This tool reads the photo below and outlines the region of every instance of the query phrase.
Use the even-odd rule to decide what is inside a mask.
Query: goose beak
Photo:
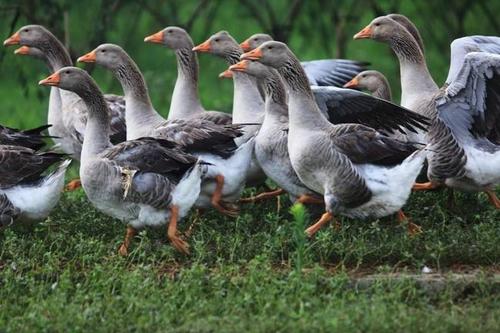
[[[244,50],[242,51],[247,52],[251,51],[251,47],[248,39],[246,40],[240,44],[240,47]]]
[[[358,86],[359,82],[357,78],[356,77],[354,78],[348,82],[342,87],[346,88],[354,88]]]
[[[203,43],[196,46],[192,49],[192,51],[197,52],[210,52],[211,50],[211,48],[210,41],[208,40],[204,42]]]
[[[241,60],[257,60],[261,58],[262,58],[263,55],[261,49],[259,48],[257,48],[247,53],[243,53],[240,57]]]
[[[223,71],[225,72],[220,73],[218,77],[222,79],[226,78],[229,79],[233,78],[233,74],[230,69]]]
[[[58,72],[57,72],[55,73],[54,73],[48,77],[40,81],[39,80],[39,85],[54,86],[58,86],[60,82],[60,76]]]
[[[4,41],[3,45],[5,46],[16,45],[20,44],[20,34],[17,32],[10,37]]]
[[[229,67],[229,70],[232,71],[236,71],[243,72],[247,69],[249,61],[247,60],[243,60]]]
[[[15,50],[14,49],[14,54],[19,55],[29,55],[30,48],[27,46],[23,46],[19,48]]]
[[[359,32],[353,36],[353,39],[366,39],[371,38],[372,34],[372,29],[370,25],[367,26]]]
[[[96,62],[96,52],[94,51],[92,51],[82,56],[77,59],[77,62],[91,63]]]
[[[147,42],[159,44],[163,44],[163,41],[164,35],[163,31],[160,31],[156,33],[151,35],[144,38],[144,42]]]

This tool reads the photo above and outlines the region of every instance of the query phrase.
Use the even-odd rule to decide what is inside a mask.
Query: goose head
[[[293,54],[285,43],[274,41],[267,41],[257,48],[249,52],[242,54],[240,58],[242,60],[252,60],[260,62],[263,64],[276,68],[279,68],[286,65],[289,62],[291,54],[293,57]]]
[[[200,44],[193,48],[193,51],[198,52],[203,52],[208,53],[225,58],[232,55],[236,53],[239,55],[242,51],[239,45],[233,37],[226,31],[221,31],[216,33],[210,37],[204,42]]]
[[[125,51],[119,46],[114,44],[101,44],[96,48],[92,51],[82,56],[77,59],[78,62],[91,63],[95,63],[104,67],[110,70],[118,70],[126,61],[129,57]]]
[[[161,44],[169,48],[174,50],[187,49],[192,49],[193,45],[193,42],[189,34],[183,29],[179,27],[173,26],[169,26],[158,32],[149,36],[145,37],[144,42],[154,43],[157,44]]]
[[[14,50],[14,54],[19,55],[25,55],[33,57],[39,59],[44,59],[46,58],[44,53],[40,50],[38,48],[26,46],[22,46]]]
[[[50,86],[54,86],[62,89],[71,91],[76,93],[80,96],[88,91],[89,83],[94,81],[87,72],[82,69],[74,67],[64,67],[39,82],[39,85]]]
[[[248,52],[258,47],[264,43],[270,41],[274,40],[273,39],[270,35],[262,33],[252,35],[243,42],[240,45],[244,52]]]
[[[376,18],[369,24],[359,32],[353,36],[354,39],[372,39],[377,41],[386,42],[391,42],[393,39],[398,37],[402,32],[407,31],[404,27],[389,17],[385,16],[381,16]]]
[[[17,45],[22,45],[26,46],[42,48],[47,45],[47,41],[52,37],[54,38],[51,32],[42,26],[38,25],[26,25],[21,28],[10,37],[3,42],[4,46]]]
[[[344,88],[355,88],[364,89],[370,91],[376,91],[380,86],[383,82],[382,74],[380,72],[373,70],[368,70],[362,72],[358,74],[351,80],[344,85]]]
[[[241,61],[229,67],[229,70],[233,72],[243,72],[256,77],[260,79],[265,78],[274,74],[272,73],[273,69],[272,68],[256,61],[246,60],[241,60]]]

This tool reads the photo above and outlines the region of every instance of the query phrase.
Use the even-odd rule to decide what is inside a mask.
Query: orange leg
[[[71,180],[65,187],[65,191],[69,192],[72,191],[73,191],[81,187],[81,183],[80,179],[73,179],[75,180]]]
[[[175,248],[179,251],[185,254],[189,254],[189,245],[184,241],[177,235],[177,225],[179,209],[177,205],[172,205],[171,209],[171,214],[169,223],[167,231],[167,235],[170,241]]]
[[[214,208],[218,210],[220,212],[231,217],[237,217],[239,213],[240,212],[236,209],[232,209],[225,207],[221,204],[221,200],[222,192],[224,184],[224,176],[222,175],[218,175],[215,177],[216,183],[216,188],[214,192],[212,197],[211,202]]]
[[[317,222],[313,225],[306,229],[306,234],[310,237],[314,236],[325,224],[333,220],[334,220],[333,214],[329,213],[330,212],[325,212]],[[337,228],[338,226],[337,221],[335,221]]]
[[[408,233],[410,236],[414,236],[418,234],[422,233],[422,228],[419,226],[415,224],[406,216],[402,210],[397,211],[397,219],[399,223],[408,223]]]
[[[441,185],[437,183],[433,182],[428,182],[424,183],[415,183],[412,188],[413,191],[430,190],[432,190],[440,187]]]
[[[128,256],[128,249],[132,240],[135,235],[137,235],[137,230],[134,228],[130,226],[127,226],[127,229],[124,241],[120,247],[118,253],[122,256]]]
[[[321,198],[305,194],[303,195],[302,195],[296,200],[296,204],[297,203],[307,204],[305,203],[313,204],[324,204],[324,202],[323,198]]]
[[[277,189],[273,191],[264,192],[259,194],[258,195],[247,198],[243,198],[238,201],[241,203],[249,203],[261,201],[278,196],[285,193],[286,192],[282,189]]]
[[[487,195],[489,200],[493,205],[496,209],[500,209],[500,200],[496,195],[496,193],[492,190],[486,190],[485,192]]]

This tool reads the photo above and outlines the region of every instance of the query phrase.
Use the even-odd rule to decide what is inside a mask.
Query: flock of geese
[[[353,218],[377,218],[395,214],[400,221],[407,220],[402,208],[413,190],[426,190],[444,186],[461,191],[485,192],[496,209],[500,208],[494,189],[500,179],[500,37],[473,36],[456,39],[451,45],[451,62],[448,78],[441,89],[434,81],[426,65],[422,39],[413,23],[403,15],[392,14],[376,18],[353,38],[370,39],[388,44],[400,62],[402,96],[400,106],[391,102],[391,90],[384,76],[358,61],[335,59],[300,62],[289,47],[265,34],[255,34],[240,44],[226,31],[218,32],[196,47],[186,31],[178,27],[167,27],[143,40],[165,46],[176,53],[178,72],[167,120],[152,105],[144,77],[134,60],[118,45],[103,44],[79,58],[77,62],[94,63],[110,71],[122,85],[124,96],[105,95],[87,72],[75,67],[64,45],[43,26],[25,25],[5,41],[4,46],[19,45],[15,53],[43,60],[52,74],[38,83],[51,88],[47,126],[25,131],[0,127],[0,225],[6,226],[18,221],[44,219],[57,203],[63,189],[65,172],[71,159],[80,160],[80,179],[67,184],[71,188],[82,186],[89,200],[97,209],[127,224],[127,233],[118,253],[126,256],[136,231],[146,226],[166,226],[167,235],[173,246],[183,253],[189,253],[189,246],[177,231],[177,224],[193,208],[214,208],[224,215],[238,216],[238,204],[259,201],[287,192],[292,202],[324,206],[324,214],[305,231],[311,236],[338,214]],[[223,59],[230,67],[219,76],[234,80],[233,114],[204,109],[198,94],[198,53],[208,53]],[[244,186],[262,186],[270,178],[278,187],[250,198],[240,198]],[[414,183],[427,162],[427,183]],[[47,136],[57,144],[54,148],[42,150]],[[408,222],[409,232],[419,232],[418,226]],[[356,89],[369,90],[370,95]]]

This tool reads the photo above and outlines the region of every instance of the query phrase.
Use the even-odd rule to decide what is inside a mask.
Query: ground
[[[349,332],[497,332],[500,325],[500,222],[500,211],[495,211],[483,195],[457,194],[455,208],[447,209],[447,192],[415,193],[405,210],[414,222],[422,226],[424,232],[414,237],[407,236],[406,225],[398,225],[394,218],[366,221],[340,219],[340,230],[330,226],[309,241],[302,231],[314,219],[300,205],[291,209],[284,195],[278,212],[275,199],[263,204],[250,204],[243,207],[239,218],[233,219],[211,212],[200,215],[192,214],[180,225],[183,231],[190,229],[191,256],[182,256],[165,241],[166,230],[143,230],[132,244],[129,258],[118,257],[117,250],[125,233],[125,226],[95,211],[80,190],[73,193],[65,193],[59,206],[46,221],[32,226],[16,226],[0,233],[0,332],[54,331],[67,332],[99,331],[248,332],[291,332],[326,331]],[[424,265],[439,276],[421,274]]]

